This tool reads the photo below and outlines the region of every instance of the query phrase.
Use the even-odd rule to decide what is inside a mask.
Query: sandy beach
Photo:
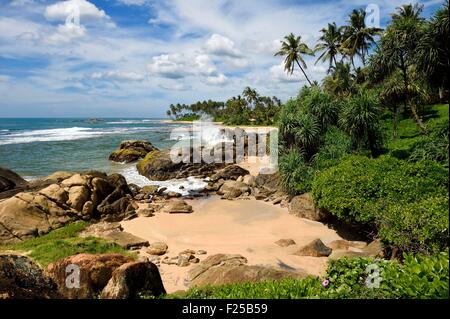
[[[248,264],[256,264],[265,265],[292,270],[303,270],[313,275],[321,275],[325,269],[327,258],[295,256],[291,254],[299,247],[319,237],[325,244],[334,240],[341,239],[334,231],[320,223],[296,217],[288,213],[287,209],[267,202],[258,201],[253,198],[248,200],[222,200],[216,195],[206,199],[188,200],[189,204],[193,206],[193,214],[174,214],[158,213],[153,217],[142,217],[122,222],[124,230],[152,242],[161,241],[166,242],[169,247],[167,255],[171,257],[186,249],[206,250],[208,254],[199,256],[201,260],[210,255],[219,253],[240,254],[248,259]],[[170,292],[187,289],[187,272],[193,265],[182,267],[162,263],[160,269],[161,274],[166,290]],[[298,245],[281,248],[273,242],[283,238],[292,238]]]

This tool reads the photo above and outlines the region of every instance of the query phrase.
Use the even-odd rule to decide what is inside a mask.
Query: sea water
[[[116,163],[108,160],[109,154],[118,147],[121,141],[131,139],[148,140],[156,147],[160,149],[170,148],[177,140],[170,140],[170,132],[177,127],[189,127],[189,124],[167,123],[160,119],[110,119],[50,118],[0,118],[0,166],[11,169],[29,180],[47,176],[56,171],[75,171],[98,170],[108,173],[120,173],[125,176],[128,182],[137,184],[141,186],[156,184],[181,192],[185,192],[190,189],[199,189],[207,185],[202,181],[190,178],[183,181],[163,182],[152,182],[137,172],[135,163],[129,164]],[[184,190],[179,191],[181,185]]]

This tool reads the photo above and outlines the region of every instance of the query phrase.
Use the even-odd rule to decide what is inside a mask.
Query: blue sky
[[[58,117],[62,116],[101,117],[162,117],[170,103],[189,103],[206,99],[224,100],[241,92],[245,86],[255,87],[263,95],[277,96],[284,100],[295,95],[305,80],[300,73],[288,76],[283,72],[282,58],[272,56],[284,35],[291,32],[302,35],[302,39],[311,47],[315,45],[320,29],[333,21],[342,26],[353,8],[365,8],[371,3],[376,4],[380,10],[381,26],[385,25],[394,9],[407,0],[365,0],[308,0],[304,1],[286,0],[271,1],[253,0],[75,0],[61,1],[33,0],[0,0],[0,117]],[[314,65],[315,58],[307,58],[308,72],[311,78],[320,81],[326,73],[326,66],[321,64]],[[420,1],[425,5],[424,16],[428,16],[443,4],[443,0]],[[79,20],[67,18],[69,14],[79,11]]]

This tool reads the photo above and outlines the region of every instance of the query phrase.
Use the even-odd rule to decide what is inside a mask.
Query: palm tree
[[[301,40],[301,36],[296,36],[292,33],[287,36],[285,36],[284,41],[281,41],[281,49],[273,56],[286,56],[284,61],[285,69],[288,73],[292,74],[296,63],[304,75],[310,85],[312,84],[305,72],[304,69],[307,69],[307,66],[302,56],[304,54],[314,56],[314,52],[304,43]]]
[[[371,45],[375,43],[374,36],[379,35],[382,29],[373,27],[367,27],[365,23],[366,12],[362,9],[358,10],[353,10],[349,17],[349,25],[344,27],[343,38],[341,47],[344,53],[349,57],[353,67],[355,70],[354,58],[357,54],[361,59],[364,66],[366,62],[366,56],[368,55],[368,51]]]
[[[334,62],[335,66],[337,62],[336,57],[340,52],[341,38],[342,40],[341,28],[338,28],[335,22],[329,23],[327,28],[323,28],[320,32],[323,33],[319,39],[320,42],[315,46],[315,52],[323,51],[316,61],[316,65],[320,60],[324,62],[328,60],[329,63],[328,72],[330,72]]]

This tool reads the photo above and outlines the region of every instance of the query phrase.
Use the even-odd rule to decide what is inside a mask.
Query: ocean
[[[124,175],[129,183],[135,183],[139,185],[149,185],[155,183],[138,174],[134,164],[124,164],[108,161],[109,154],[118,147],[121,141],[131,139],[149,140],[156,147],[162,149],[171,147],[176,141],[170,139],[170,131],[177,127],[187,127],[187,124],[165,123],[160,119],[105,118],[95,121],[89,119],[73,118],[0,118],[0,166],[10,168],[28,180],[47,176],[56,171],[75,171],[98,170],[108,173],[120,173]],[[197,181],[190,180],[191,185]]]

